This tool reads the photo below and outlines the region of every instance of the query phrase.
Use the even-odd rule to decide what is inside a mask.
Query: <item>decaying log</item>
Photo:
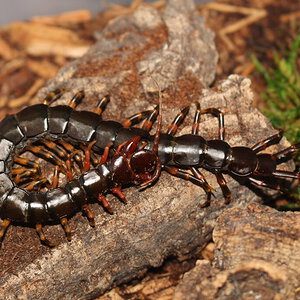
[[[185,299],[250,299],[298,299],[300,291],[299,269],[300,261],[299,249],[300,245],[300,212],[279,212],[268,207],[254,203],[245,208],[232,208],[225,211],[218,219],[213,233],[213,237],[216,244],[215,256],[212,267],[206,260],[199,261],[194,269],[185,275],[183,281],[178,285],[175,293],[174,300]]]
[[[205,245],[210,239],[218,217],[230,209],[244,209],[248,204],[261,199],[252,190],[227,176],[228,185],[232,192],[232,202],[226,206],[221,192],[212,173],[205,172],[206,179],[215,189],[215,197],[209,207],[201,208],[199,204],[205,202],[206,196],[201,188],[183,180],[174,178],[164,172],[155,185],[141,192],[133,187],[125,191],[129,203],[125,206],[112,197],[108,197],[116,214],[110,216],[97,204],[93,205],[96,215],[96,228],[91,228],[79,213],[71,219],[71,226],[74,230],[72,243],[64,242],[62,230],[59,226],[49,226],[46,233],[50,239],[63,241],[59,247],[50,250],[41,245],[32,228],[10,227],[3,242],[1,260],[0,298],[11,299],[21,298],[32,299],[89,299],[99,295],[113,286],[129,280],[142,274],[150,267],[159,266],[169,255],[183,255]],[[63,68],[53,80],[40,93],[40,99],[49,91],[59,87],[70,89],[58,103],[66,103],[77,90],[85,90],[86,98],[78,109],[92,109],[99,97],[109,93],[111,101],[104,115],[105,119],[121,120],[127,116],[154,106],[158,103],[158,85],[163,98],[163,113],[164,125],[169,124],[180,109],[197,101],[201,102],[202,107],[216,107],[225,112],[226,140],[232,145],[251,145],[276,132],[264,116],[252,107],[253,96],[248,79],[233,75],[217,84],[214,89],[207,89],[214,79],[217,55],[213,40],[213,33],[204,27],[202,18],[196,15],[193,1],[171,0],[162,14],[150,7],[140,7],[133,15],[117,18],[111,21],[103,31],[96,33],[98,41],[86,55]],[[204,116],[199,130],[206,139],[217,138],[218,127],[216,119]],[[191,132],[191,116],[179,134]],[[282,149],[288,143],[284,140],[277,148]]]

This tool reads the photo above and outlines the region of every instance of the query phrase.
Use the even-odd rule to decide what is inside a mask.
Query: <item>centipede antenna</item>
[[[162,128],[162,97],[160,88],[157,82],[154,78],[152,78],[155,83],[157,86],[158,91],[159,95],[159,105],[158,122],[155,134],[153,145],[153,150],[152,148],[153,153],[157,155],[158,157],[158,148],[161,130]],[[158,179],[161,173],[162,168],[162,164],[159,158],[157,160],[157,164],[156,169],[152,177],[147,181],[141,184],[139,190],[141,190],[145,188],[150,185]]]
[[[162,99],[161,90],[157,82],[153,77],[152,79],[155,83],[157,86],[159,97],[159,107],[158,122],[156,131],[154,139],[153,148],[153,152],[156,154],[158,154],[158,147],[159,141],[162,125]]]

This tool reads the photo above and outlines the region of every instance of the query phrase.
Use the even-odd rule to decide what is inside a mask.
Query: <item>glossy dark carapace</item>
[[[282,136],[281,132],[262,141],[251,147],[232,147],[224,141],[224,118],[222,112],[215,108],[201,109],[198,104],[191,134],[175,136],[178,126],[183,120],[188,112],[188,108],[183,109],[176,117],[165,133],[161,133],[161,114],[155,135],[150,135],[149,131],[158,115],[158,107],[133,115],[122,123],[102,120],[101,113],[110,99],[106,96],[101,99],[93,112],[74,110],[84,96],[83,91],[77,92],[68,105],[51,106],[50,103],[60,97],[64,90],[59,89],[46,96],[44,103],[28,107],[16,114],[5,117],[0,123],[0,216],[2,220],[0,231],[0,239],[11,222],[34,225],[42,241],[49,246],[56,245],[47,240],[41,227],[50,222],[60,222],[65,230],[67,238],[71,239],[68,217],[72,216],[77,210],[83,210],[93,226],[94,224],[94,215],[89,205],[89,200],[98,199],[109,212],[111,209],[105,197],[106,192],[112,192],[126,202],[122,187],[132,184],[146,187],[157,179],[162,169],[173,175],[183,178],[201,186],[207,194],[207,204],[211,201],[212,189],[199,169],[204,168],[214,173],[225,197],[225,202],[229,203],[231,195],[222,173],[226,173],[242,178],[256,185],[281,190],[280,186],[265,180],[265,178],[300,178],[300,173],[277,170],[277,165],[300,148],[300,143],[272,155],[258,153],[271,145],[279,142]],[[201,114],[212,114],[219,119],[219,139],[208,141],[198,135]],[[25,154],[33,155],[53,166],[53,175],[50,181],[43,172],[39,161]],[[131,127],[143,120],[141,128]],[[62,182],[62,175],[67,179]]]

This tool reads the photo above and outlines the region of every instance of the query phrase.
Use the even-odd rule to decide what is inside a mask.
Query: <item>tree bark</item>
[[[299,272],[300,258],[298,251],[300,244],[300,212],[280,212],[265,206],[254,203],[245,208],[231,208],[225,211],[218,219],[213,232],[213,238],[215,242],[215,257],[212,265],[207,261],[203,260],[199,261],[194,269],[185,275],[183,281],[178,285],[173,300],[186,299],[261,299],[299,299]]]
[[[96,228],[91,228],[79,213],[70,221],[74,232],[72,242],[64,242],[58,247],[50,250],[40,244],[32,228],[10,227],[2,246],[0,298],[11,299],[21,298],[32,299],[90,299],[119,284],[141,275],[149,268],[161,265],[165,258],[172,255],[184,255],[204,246],[209,241],[217,219],[221,214],[225,216],[229,210],[245,209],[247,205],[261,199],[251,190],[225,175],[232,194],[232,202],[224,206],[224,199],[213,174],[203,171],[209,184],[215,188],[214,197],[210,206],[202,209],[199,204],[205,202],[206,196],[202,189],[190,183],[163,173],[155,185],[141,192],[132,187],[125,191],[129,203],[125,206],[112,197],[108,197],[115,214],[111,216],[96,204],[92,205],[96,215]],[[170,0],[164,12],[160,13],[153,8],[141,6],[133,15],[114,19],[102,32],[95,33],[98,41],[86,55],[63,68],[56,77],[40,93],[41,98],[49,91],[62,87],[70,89],[57,103],[66,103],[77,90],[84,90],[87,96],[78,109],[91,110],[100,97],[109,93],[111,100],[103,119],[121,120],[133,114],[158,104],[158,91],[162,91],[164,129],[184,105],[190,105],[194,113],[194,101],[200,101],[202,108],[215,107],[225,112],[226,141],[232,145],[249,146],[275,133],[268,120],[252,106],[253,96],[249,79],[234,75],[218,83],[214,89],[206,88],[214,81],[217,54],[213,40],[214,34],[204,27],[202,18],[196,15],[193,1]],[[216,139],[218,135],[218,122],[214,117],[203,116],[199,132],[205,139]],[[63,240],[63,234],[60,226],[49,226],[46,233],[50,239]],[[192,120],[190,116],[178,134],[190,133]],[[280,149],[289,145],[284,138],[281,144],[272,148]]]

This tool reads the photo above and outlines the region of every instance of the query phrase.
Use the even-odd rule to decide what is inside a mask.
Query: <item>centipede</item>
[[[27,107],[15,114],[6,116],[0,123],[0,217],[2,221],[0,225],[0,239],[2,240],[10,223],[34,226],[42,243],[50,247],[58,244],[47,239],[43,230],[44,225],[55,222],[60,223],[65,231],[67,240],[71,240],[71,231],[68,219],[78,211],[83,211],[87,217],[91,226],[95,226],[94,213],[89,205],[91,199],[97,199],[108,212],[113,212],[105,195],[110,192],[118,196],[123,202],[127,201],[122,189],[129,185],[136,185],[143,189],[155,183],[163,170],[174,176],[187,180],[201,187],[207,195],[207,200],[202,206],[210,205],[214,190],[207,181],[200,168],[206,169],[215,175],[224,197],[226,205],[230,202],[231,194],[223,175],[225,173],[254,185],[285,192],[284,187],[277,183],[276,178],[293,179],[300,179],[300,173],[277,169],[278,165],[287,160],[300,148],[300,142],[274,154],[260,153],[271,145],[279,143],[283,135],[282,130],[250,147],[240,146],[230,146],[225,140],[224,114],[217,108],[202,109],[197,102],[191,134],[176,136],[177,129],[189,112],[189,107],[183,108],[168,127],[166,132],[162,133],[162,115],[158,105],[154,109],[137,113],[121,122],[102,119],[102,114],[110,99],[108,95],[101,98],[93,111],[77,110],[77,106],[84,97],[84,91],[78,91],[67,105],[52,105],[65,93],[65,89],[60,88],[46,95],[42,103]],[[219,119],[218,139],[207,140],[198,134],[202,114],[210,114]],[[51,180],[44,176],[40,165],[35,158],[24,156],[27,152],[53,164],[53,175]],[[150,135],[150,131],[157,118],[159,119],[155,133]],[[141,127],[133,127],[142,121]],[[62,181],[61,175],[67,179]]]

